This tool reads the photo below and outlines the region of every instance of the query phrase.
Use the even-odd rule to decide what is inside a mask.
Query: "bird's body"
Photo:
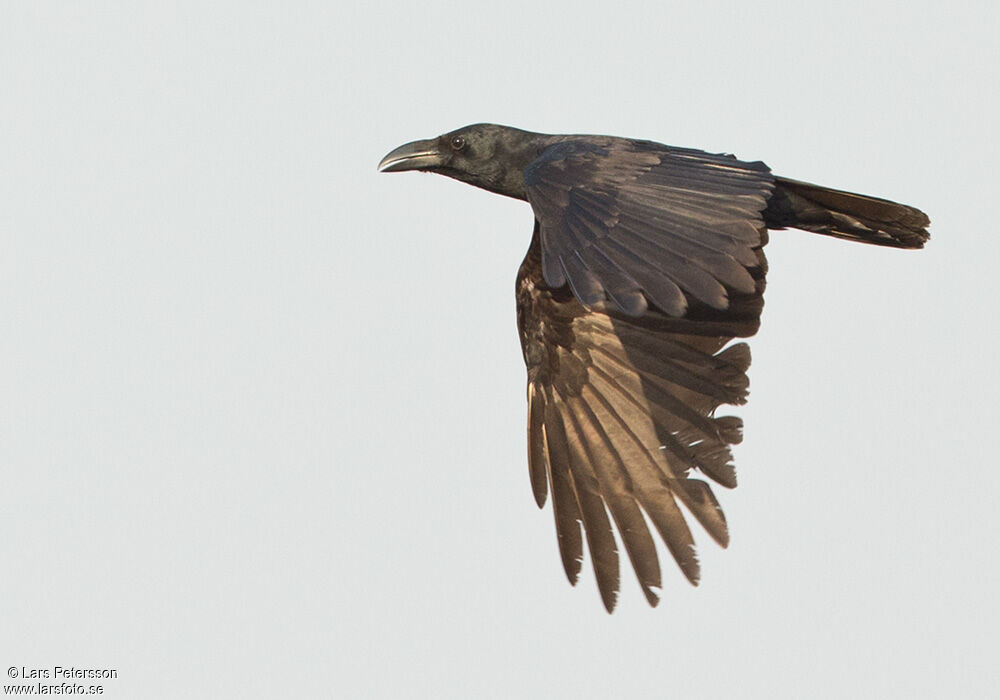
[[[531,204],[536,220],[530,246],[516,279],[517,321],[528,377],[528,458],[532,489],[540,507],[551,491],[561,557],[571,583],[578,578],[585,534],[604,605],[613,610],[619,585],[618,555],[612,530],[613,520],[648,601],[655,606],[661,579],[655,546],[642,513],[650,519],[688,580],[697,584],[699,571],[694,542],[678,502],[723,546],[729,542],[726,521],[710,488],[698,473],[730,489],[737,484],[729,446],[741,440],[743,423],[736,417],[714,415],[719,406],[745,402],[750,355],[747,345],[730,341],[758,330],[765,286],[767,229],[793,227],[864,242],[897,247],[921,247],[927,238],[928,217],[913,207],[773,176],[763,163],[616,137],[537,134],[495,125],[473,125],[428,141],[409,143],[386,156],[379,168],[388,171],[416,169],[437,172]]]

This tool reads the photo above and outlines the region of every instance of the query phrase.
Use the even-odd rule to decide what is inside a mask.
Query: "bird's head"
[[[524,183],[524,169],[547,145],[545,136],[493,124],[477,124],[464,127],[431,139],[410,142],[395,149],[384,157],[377,168],[382,172],[395,172],[413,170],[438,173],[496,193],[525,200]]]

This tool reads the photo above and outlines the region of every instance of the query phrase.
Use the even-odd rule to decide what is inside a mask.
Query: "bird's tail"
[[[878,198],[831,189],[799,181],[776,177],[774,191],[763,214],[768,228],[796,228],[841,238],[879,245],[903,248],[921,248],[930,237],[926,228],[931,222],[926,214],[915,208]]]

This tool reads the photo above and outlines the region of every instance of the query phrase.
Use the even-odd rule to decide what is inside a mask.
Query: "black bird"
[[[750,357],[746,343],[731,340],[754,335],[759,326],[767,266],[763,251],[770,229],[796,228],[865,243],[902,248],[920,248],[929,239],[927,215],[909,206],[774,176],[763,162],[742,162],[733,156],[609,136],[539,134],[491,124],[478,124],[393,149],[378,165],[382,172],[418,170],[442,174],[496,193],[530,202],[535,218],[532,240],[516,279],[517,321],[527,373],[529,474],[536,503],[542,507],[551,489],[560,554],[569,581],[576,584],[583,555],[582,523],[603,603],[612,612],[619,588],[619,563],[609,512],[649,604],[656,606],[661,579],[656,549],[642,513],[648,516],[688,580],[696,585],[700,575],[692,535],[676,501],[680,501],[721,547],[728,545],[728,524],[707,482],[695,477],[697,472],[728,488],[737,486],[730,446],[742,440],[742,420],[714,414],[720,405],[746,403]]]

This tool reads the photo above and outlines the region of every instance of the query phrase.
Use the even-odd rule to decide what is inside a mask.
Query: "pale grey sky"
[[[5,3],[0,30],[4,106],[0,112],[0,559],[0,669],[69,666],[119,669],[104,691],[109,698],[783,698],[986,697],[997,688],[999,477],[995,441],[997,254],[999,12],[995,5],[869,2],[813,3],[503,3],[501,10],[470,3]],[[932,216],[932,242],[920,252],[875,249],[793,231],[774,233],[763,329],[754,340],[744,443],[736,450],[740,487],[720,494],[733,537],[727,552],[696,531],[704,576],[697,590],[665,563],[663,601],[651,611],[628,570],[616,614],[604,613],[588,562],[577,590],[562,575],[550,510],[533,505],[526,467],[524,373],[514,325],[513,278],[531,236],[529,207],[439,177],[376,174],[375,164],[392,147],[480,120],[551,132],[613,133],[765,160],[778,174],[915,204]]]

